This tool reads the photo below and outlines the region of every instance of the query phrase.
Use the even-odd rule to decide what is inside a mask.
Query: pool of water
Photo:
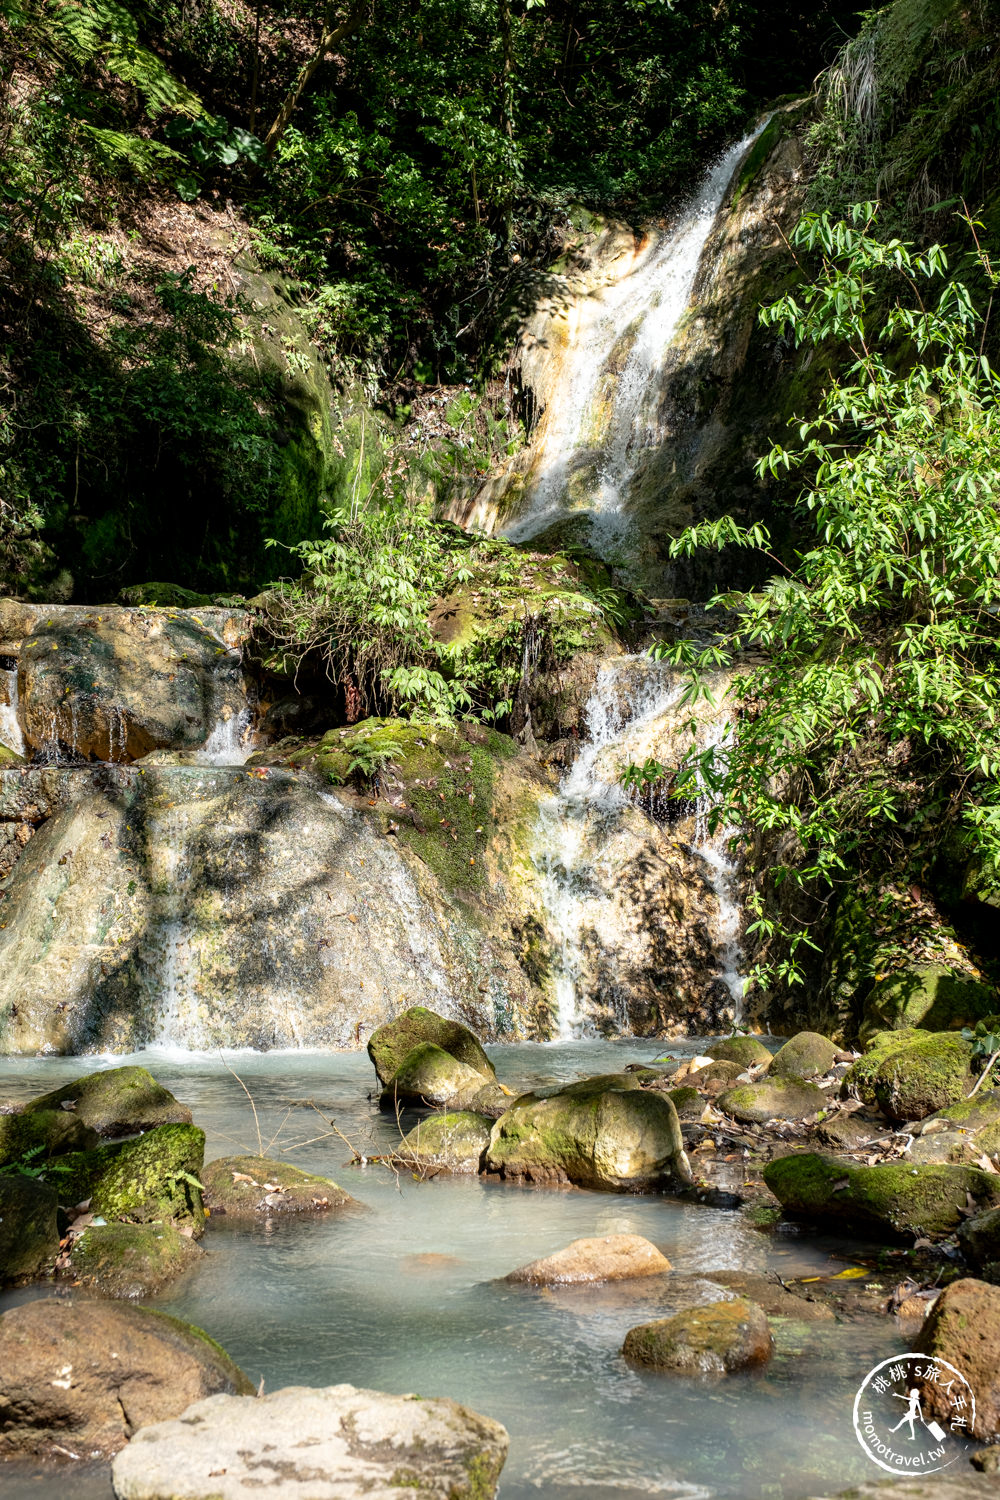
[[[555,1291],[505,1285],[496,1278],[583,1235],[632,1232],[649,1237],[684,1275],[721,1268],[778,1271],[784,1278],[840,1270],[850,1246],[827,1239],[762,1235],[741,1214],[670,1201],[444,1177],[421,1181],[374,1164],[352,1167],[346,1140],[329,1132],[331,1120],[360,1155],[378,1156],[399,1137],[395,1119],[379,1115],[372,1093],[375,1078],[365,1054],[226,1054],[254,1098],[265,1152],[337,1179],[367,1210],[323,1219],[237,1228],[221,1220],[209,1224],[201,1263],[154,1305],[205,1327],[264,1389],[345,1382],[391,1391],[453,1397],[505,1423],[512,1439],[501,1487],[502,1500],[627,1500],[630,1495],[796,1500],[878,1476],[852,1433],[852,1398],[867,1370],[902,1347],[892,1320],[776,1325],[777,1355],[765,1373],[701,1385],[632,1370],[618,1352],[630,1326],[677,1310],[678,1293],[636,1285]],[[147,1052],[138,1056],[192,1111],[208,1137],[208,1158],[257,1149],[257,1128],[245,1091],[220,1058]],[[655,1056],[656,1043],[623,1040],[488,1048],[502,1080],[517,1089],[620,1068]],[[0,1097],[29,1097],[91,1067],[119,1065],[124,1059],[21,1059],[0,1059]],[[67,1474],[14,1474],[8,1465],[2,1486],[7,1500],[63,1500]],[[106,1500],[106,1472],[73,1471],[73,1500]],[[30,1290],[0,1295],[0,1309],[39,1292]],[[694,1043],[670,1044],[675,1056],[693,1051]]]

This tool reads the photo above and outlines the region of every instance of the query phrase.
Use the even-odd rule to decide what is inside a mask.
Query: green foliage
[[[976,855],[992,860],[1000,847],[1000,626],[1000,570],[998,376],[982,352],[983,326],[963,279],[946,279],[947,257],[939,245],[919,252],[898,240],[877,238],[873,207],[856,205],[845,222],[808,214],[793,236],[797,251],[820,262],[815,276],[760,314],[764,323],[813,348],[833,341],[850,351],[846,370],[829,384],[814,415],[795,420],[796,447],[775,446],[759,465],[760,475],[797,475],[806,483],[796,506],[806,540],[796,566],[754,595],[722,601],[736,607],[735,626],[712,648],[687,643],[662,653],[692,668],[688,702],[705,693],[704,672],[750,652],[767,654],[763,664],[735,675],[730,690],[737,716],[733,741],[689,756],[676,785],[682,795],[704,787],[717,798],[712,821],[747,830],[760,982],[801,980],[804,949],[814,940],[799,903],[765,909],[765,891],[786,882],[824,901],[864,876],[899,867],[919,879],[925,875],[950,827],[963,820]],[[755,548],[777,564],[765,526],[742,527],[730,518],[691,529],[674,543],[674,553],[733,545]],[[976,270],[995,279],[989,260],[981,254]]]
[[[978,1063],[980,1071],[986,1066],[987,1061],[1000,1054],[1000,1016],[990,1015],[977,1022],[974,1028],[964,1027],[961,1033],[963,1039],[972,1043],[972,1055],[974,1063]]]

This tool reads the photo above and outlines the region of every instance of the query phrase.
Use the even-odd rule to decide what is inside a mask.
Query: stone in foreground
[[[480,1171],[494,1122],[490,1116],[468,1111],[455,1111],[428,1117],[409,1132],[396,1150],[396,1160],[418,1171],[434,1171],[458,1174],[475,1174]]]
[[[627,1333],[622,1352],[629,1362],[680,1375],[719,1375],[760,1366],[768,1362],[773,1351],[773,1341],[766,1315],[753,1301],[737,1297],[730,1300],[701,1305],[668,1318],[637,1326]]]
[[[191,1406],[180,1419],[145,1428],[115,1460],[112,1480],[117,1500],[244,1500],[253,1493],[275,1500],[483,1500],[493,1497],[508,1448],[507,1431],[498,1423],[450,1400],[390,1395],[346,1385],[321,1388],[289,1387],[258,1399],[217,1396]]]
[[[723,1093],[717,1101],[718,1108],[743,1123],[765,1123],[771,1119],[800,1120],[812,1117],[825,1107],[828,1101],[824,1092],[815,1085],[800,1078],[775,1078],[772,1082],[770,1072],[763,1082],[740,1085]]]
[[[881,1238],[893,1239],[921,1235],[945,1235],[955,1230],[967,1215],[969,1208],[985,1210],[1000,1205],[1000,1177],[976,1168],[946,1165],[910,1166],[904,1161],[866,1167],[813,1153],[776,1158],[764,1168],[764,1181],[788,1212],[819,1221],[855,1226]]]
[[[103,1137],[124,1136],[168,1124],[191,1124],[191,1111],[182,1104],[143,1067],[125,1066],[83,1076],[32,1101],[26,1106],[25,1114],[71,1106],[70,1115]]]
[[[566,1285],[621,1280],[659,1275],[671,1271],[671,1263],[650,1241],[640,1236],[623,1234],[579,1239],[553,1254],[520,1267],[502,1279],[508,1282],[542,1285]]]
[[[248,1155],[217,1159],[202,1169],[202,1178],[205,1206],[213,1213],[238,1218],[252,1218],[294,1213],[318,1213],[358,1205],[353,1198],[330,1179],[305,1172],[292,1165],[258,1156]]]
[[[200,1329],[158,1312],[114,1303],[80,1302],[59,1296],[13,1307],[0,1316],[0,1458],[106,1457],[118,1451],[138,1428],[180,1415],[191,1403],[221,1392],[248,1396],[255,1387],[222,1349]]]
[[[993,1441],[1000,1433],[1000,1288],[969,1278],[950,1283],[937,1299],[919,1335],[916,1347],[923,1353],[943,1359],[961,1371],[974,1392],[976,1413],[971,1435],[982,1441]],[[948,1393],[939,1385],[929,1381],[922,1389],[923,1407],[948,1426],[954,1415]]]
[[[432,1043],[488,1080],[495,1078],[495,1071],[474,1033],[461,1023],[451,1020],[423,1006],[413,1006],[390,1022],[376,1029],[368,1041],[367,1049],[380,1083],[385,1086],[415,1047],[425,1042]]]

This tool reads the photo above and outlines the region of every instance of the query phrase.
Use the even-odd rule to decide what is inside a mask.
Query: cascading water
[[[237,712],[223,710],[217,718],[203,746],[195,752],[193,757],[197,763],[221,767],[244,764],[253,750],[252,713],[248,706]]]
[[[18,715],[18,675],[16,667],[0,671],[0,743],[17,755],[24,756],[26,752],[24,739]]]
[[[592,544],[604,556],[628,527],[627,504],[644,454],[666,441],[674,415],[663,407],[663,376],[671,348],[691,299],[701,255],[738,163],[760,130],[733,145],[707,172],[697,192],[668,234],[651,234],[624,276],[573,306],[558,382],[541,420],[525,505],[503,531],[513,542],[530,539],[555,522],[575,514],[588,516]]]

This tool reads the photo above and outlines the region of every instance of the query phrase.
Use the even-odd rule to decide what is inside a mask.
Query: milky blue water
[[[329,1130],[331,1119],[361,1155],[381,1155],[398,1137],[397,1125],[368,1099],[375,1079],[365,1054],[226,1054],[256,1102],[265,1151],[338,1180],[368,1211],[246,1228],[211,1221],[199,1265],[154,1305],[203,1326],[265,1388],[346,1382],[390,1391],[454,1397],[506,1424],[512,1445],[501,1488],[502,1500],[623,1500],[642,1495],[782,1500],[827,1493],[879,1475],[860,1449],[852,1428],[853,1395],[868,1369],[902,1347],[891,1318],[860,1323],[775,1324],[779,1352],[766,1372],[704,1385],[628,1368],[618,1351],[630,1326],[677,1310],[683,1299],[661,1283],[554,1291],[499,1284],[496,1278],[583,1235],[641,1233],[659,1246],[682,1275],[722,1268],[777,1271],[784,1277],[837,1272],[850,1260],[850,1244],[799,1236],[765,1236],[749,1226],[742,1214],[670,1201],[444,1177],[422,1182],[375,1165],[350,1166],[350,1148]],[[207,1158],[257,1150],[257,1131],[246,1094],[218,1058],[146,1053],[138,1057],[191,1109],[208,1136]],[[627,1041],[491,1047],[500,1078],[516,1089],[607,1071],[655,1056],[656,1043]],[[109,1494],[106,1474],[75,1471],[15,1477],[8,1465],[1,1480],[5,1500],[96,1500]],[[0,1059],[0,1096],[28,1097],[96,1066],[117,1066],[123,1059]],[[38,1292],[0,1296],[0,1308]]]

